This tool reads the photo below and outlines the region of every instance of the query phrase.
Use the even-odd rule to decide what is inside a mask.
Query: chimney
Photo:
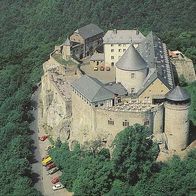
[[[136,30],[136,35],[139,35],[139,31],[137,27]]]
[[[113,29],[114,34],[117,34],[117,29]]]

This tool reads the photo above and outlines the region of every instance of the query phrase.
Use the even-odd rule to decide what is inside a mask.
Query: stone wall
[[[126,123],[130,123],[127,125],[132,125],[136,123],[143,124],[147,121],[151,131],[152,131],[153,119],[152,112],[148,111],[149,112],[132,112],[114,111],[110,111],[102,108],[105,107],[93,107],[80,98],[76,93],[72,93],[72,124],[71,135],[70,140],[77,140],[81,143],[84,143],[86,141],[98,138],[102,138],[103,140],[107,141],[107,145],[110,145],[117,133],[126,128]]]
[[[182,75],[183,75],[187,82],[192,82],[196,80],[196,77],[194,68],[192,60],[187,58],[187,57],[184,56],[184,58],[180,57],[176,58],[172,58],[171,61],[173,65],[174,66],[178,76],[178,78]]]
[[[70,37],[70,41],[75,42],[82,44],[86,43],[85,42],[84,38],[81,37],[78,33],[74,32]]]

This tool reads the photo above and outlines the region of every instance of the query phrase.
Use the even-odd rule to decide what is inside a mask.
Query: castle
[[[146,37],[136,29],[134,30],[109,30],[103,37],[103,31],[95,25],[91,24],[75,31],[65,43],[60,46],[55,47],[55,51],[51,55],[49,60],[43,65],[45,74],[42,78],[42,97],[43,109],[42,116],[46,125],[51,128],[51,134],[57,137],[61,137],[63,132],[67,134],[65,138],[72,142],[76,140],[82,143],[100,138],[102,142],[109,146],[118,132],[129,126],[138,123],[149,127],[151,137],[158,142],[163,150],[178,151],[185,149],[188,144],[189,127],[188,112],[190,105],[190,98],[186,91],[180,87],[175,85],[173,71],[166,46],[154,33],[150,32]],[[56,54],[66,61],[65,66],[54,58]],[[82,59],[86,63],[78,68],[77,62],[78,59]],[[77,50],[74,48],[77,44]]]

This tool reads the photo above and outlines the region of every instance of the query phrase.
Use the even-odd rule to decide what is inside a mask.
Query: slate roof
[[[173,101],[186,101],[190,99],[190,97],[187,92],[186,90],[179,86],[176,86],[175,88],[166,94],[166,99]]]
[[[75,32],[81,35],[84,39],[88,39],[88,38],[92,37],[101,33],[103,33],[103,30],[96,25],[91,23],[92,24],[89,24],[76,30]]]
[[[127,91],[124,86],[120,83],[110,82],[112,83],[109,83],[105,84],[105,88],[109,90],[115,94],[116,95],[122,96],[127,94]]]
[[[124,44],[135,43],[139,43],[145,38],[143,34],[137,30],[117,30],[113,29],[115,30],[108,30],[106,34],[104,35],[103,39],[103,43],[106,44]]]
[[[88,100],[88,101],[92,103],[107,100],[112,99],[114,96],[114,94],[109,90],[105,88],[103,83],[102,83],[98,80],[89,76],[85,75],[84,75],[77,80],[72,83],[72,87]]]
[[[104,61],[105,58],[104,53],[94,53],[91,57],[91,59],[89,60],[94,61],[98,61],[96,60],[100,61]]]
[[[64,45],[69,46],[70,46],[70,41],[68,37],[64,43]]]
[[[154,72],[153,76],[149,77],[146,84],[144,84],[143,88],[145,88],[157,78],[158,78],[171,90],[174,86],[174,80],[172,68],[170,63],[166,46],[153,32],[150,32],[147,36],[139,45],[137,49],[138,51],[147,63],[149,69],[149,73],[152,73],[151,69],[157,71],[155,72]]]
[[[147,68],[147,64],[137,50],[131,45],[130,46],[123,55],[118,61],[116,64],[116,67],[123,70],[130,71],[134,71],[141,70]]]

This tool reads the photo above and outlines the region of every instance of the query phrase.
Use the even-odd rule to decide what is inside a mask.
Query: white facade
[[[127,49],[131,44],[132,43],[129,43],[125,44],[104,44],[104,49],[105,61],[105,65],[108,66],[114,66],[116,63],[125,52]]]

